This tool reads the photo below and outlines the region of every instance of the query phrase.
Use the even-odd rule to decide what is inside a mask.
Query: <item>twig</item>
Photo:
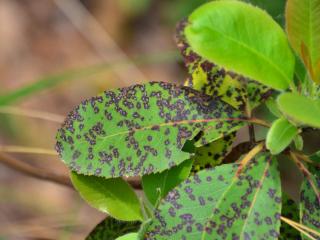
[[[291,159],[294,161],[297,166],[301,171],[304,176],[305,176],[307,180],[310,184],[313,190],[317,197],[319,204],[320,202],[320,193],[317,187],[314,182],[311,178],[312,174],[309,171],[304,165],[304,164],[300,162],[298,158],[295,154],[295,153],[291,151],[290,154]]]
[[[320,233],[308,227],[296,222],[289,219],[285,217],[281,216],[281,220],[291,226],[297,230],[301,232],[307,236],[311,239],[317,240],[309,234],[310,233],[311,233],[317,236],[320,236]],[[310,232],[308,234],[306,231]]]
[[[239,159],[241,156],[242,155],[250,151],[250,149],[252,149],[254,145],[249,141],[247,142],[243,142],[239,144],[232,148],[232,149],[229,154],[225,157],[223,162],[226,163],[232,163]]]
[[[29,176],[39,179],[56,183],[69,187],[73,188],[72,184],[69,178],[69,177],[51,172],[49,172],[46,170],[37,168],[30,165],[14,158],[8,155],[0,153],[0,162],[11,168],[16,170]]]
[[[13,169],[29,176],[32,177],[42,180],[48,181],[72,188],[73,188],[73,186],[68,176],[62,175],[47,171],[47,170],[38,168],[14,158],[6,154],[4,154],[0,153],[0,162]],[[127,178],[125,179],[133,188],[137,190],[142,189],[141,183],[139,179],[137,178],[131,177],[133,178]]]
[[[238,176],[240,175],[243,169],[248,163],[251,160],[260,152],[264,149],[264,142],[261,142],[257,145],[251,150],[247,154],[241,161],[236,174]]]

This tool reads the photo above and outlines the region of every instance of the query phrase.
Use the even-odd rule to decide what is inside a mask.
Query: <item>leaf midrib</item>
[[[120,132],[106,136],[100,137],[101,138],[104,140],[108,138],[109,138],[121,135],[128,134],[134,132],[143,131],[148,130],[156,126],[159,126],[159,128],[169,126],[176,125],[180,125],[194,123],[198,123],[217,122],[236,121],[242,122],[246,121],[250,121],[250,119],[240,118],[211,118],[209,119],[188,120],[185,120],[173,122],[164,123],[156,124],[151,125],[139,128],[135,128],[125,131]]]
[[[222,195],[217,203],[214,208],[219,209],[225,196],[230,190],[234,185],[235,183],[238,179],[237,174],[235,174],[229,186],[226,190]],[[265,179],[265,172],[269,169],[270,165],[270,163],[271,159],[269,159],[268,163],[263,172],[262,178],[259,180],[261,181]],[[206,232],[207,231],[203,231],[202,233],[201,240],[205,240]],[[253,207],[253,204],[251,204],[251,205],[248,212],[249,213],[250,213]],[[260,190],[260,187],[255,194],[254,196],[254,200],[255,200],[257,192],[261,191]],[[212,214],[209,219],[210,220],[215,215],[213,214]],[[240,238],[241,240],[241,235],[243,231],[243,229],[241,231]],[[205,225],[207,226],[209,222],[209,220]],[[248,215],[246,222],[249,217],[249,214]],[[251,202],[254,203],[253,201]]]

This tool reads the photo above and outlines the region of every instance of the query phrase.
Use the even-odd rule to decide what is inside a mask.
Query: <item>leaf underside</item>
[[[213,169],[200,171],[199,173],[188,179],[168,194],[155,213],[156,218],[148,229],[144,239],[150,240],[173,239],[197,240],[202,239],[277,239],[279,235],[281,203],[281,197],[280,180],[276,162],[271,156],[263,154],[256,160],[252,161],[239,177],[234,176],[239,165],[233,164],[228,164],[217,167]]]
[[[204,145],[240,128],[242,124],[243,114],[217,98],[210,97],[187,87],[181,87],[168,83],[158,83],[154,82],[143,85],[135,85],[131,87],[107,91],[100,95],[84,101],[69,114],[62,127],[58,131],[56,148],[64,162],[73,170],[82,174],[108,177],[134,176],[159,172],[179,164],[190,157],[190,153],[181,151],[186,141],[193,138],[203,131],[203,136],[196,142],[198,146]]]

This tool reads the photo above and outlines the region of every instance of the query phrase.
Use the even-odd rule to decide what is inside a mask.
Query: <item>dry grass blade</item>
[[[315,231],[314,230],[307,227],[289,219],[282,216],[281,215],[281,220],[294,228],[300,232],[301,232],[311,239],[313,240],[317,240],[317,239],[313,237],[308,233],[311,233],[315,235],[320,237],[320,233]],[[309,232],[306,232],[307,231]]]
[[[22,116],[39,119],[54,122],[59,123],[63,122],[64,118],[63,116],[57,114],[41,111],[36,110],[26,109],[15,107],[0,107],[0,113],[5,114],[9,114]]]
[[[261,142],[252,149],[241,161],[237,171],[236,175],[239,176],[244,168],[248,163],[251,160],[260,152],[264,149],[264,142]]]
[[[56,151],[48,149],[39,148],[20,146],[14,146],[10,145],[4,146],[5,145],[0,145],[0,152],[8,153],[12,153],[37,154],[42,154],[46,155],[57,156],[58,155]]]

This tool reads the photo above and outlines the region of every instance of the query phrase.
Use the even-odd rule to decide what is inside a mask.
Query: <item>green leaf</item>
[[[74,186],[84,200],[86,200],[92,207],[96,208],[101,211],[106,213],[119,220],[127,221],[144,220],[141,212],[140,203],[135,193],[128,183],[126,183],[123,179],[119,178],[106,179],[101,177],[90,176],[86,176],[71,172],[71,179]]]
[[[312,77],[315,77],[311,75],[313,75],[315,70],[320,67],[320,4],[320,0],[288,0],[286,8],[286,28],[291,45],[296,52],[303,60]],[[320,82],[319,75],[314,81]],[[320,75],[320,69],[318,69],[319,73]]]
[[[155,214],[156,217],[146,233],[145,239],[151,240],[172,239],[264,239],[276,239],[279,235],[280,221],[281,199],[280,179],[276,161],[270,155],[262,154],[257,159],[252,161],[243,171],[239,177],[235,175],[238,168],[237,164],[227,164],[208,170],[201,171],[193,177],[188,179],[170,192],[161,204]]]
[[[289,146],[289,145],[298,133],[298,128],[293,125],[287,120],[283,118],[280,118],[273,122],[273,123],[267,134],[266,143],[267,149],[274,155],[281,153],[285,148]]]
[[[151,204],[157,205],[158,201],[167,195],[170,190],[171,190],[183,181],[189,176],[192,165],[193,160],[186,160],[179,165],[172,168],[159,173],[152,174],[143,176],[142,179],[143,190]]]
[[[279,118],[280,118],[282,114],[281,113],[279,109],[276,101],[272,98],[268,99],[265,103],[269,111],[275,116]]]
[[[261,102],[270,95],[270,89],[267,87],[257,82],[234,73],[234,72],[227,71],[211,62],[203,58],[193,51],[187,41],[185,35],[185,28],[187,24],[187,20],[179,21],[176,31],[176,43],[183,57],[185,64],[188,69],[190,75],[188,79],[186,80],[185,85],[209,95],[217,96],[221,96],[222,100],[231,105],[237,109],[245,110],[246,105],[249,105],[251,109],[255,108]]]
[[[168,83],[148,83],[144,85],[139,85],[105,92],[98,96],[84,101],[70,113],[62,127],[58,132],[56,149],[70,169],[82,174],[108,177],[133,176],[148,174],[165,170],[179,164],[185,160],[190,158],[191,154],[181,150],[187,140],[191,140],[202,132],[203,136],[194,144],[198,146],[204,145],[240,128],[244,124],[240,121],[244,118],[243,114],[217,98],[210,97],[192,89]]]
[[[301,135],[296,135],[296,137],[294,139],[295,147],[298,151],[302,151],[303,150],[303,146],[304,144],[303,139]]]
[[[130,233],[128,234],[127,234],[116,239],[117,240],[139,240],[139,236],[138,233]]]
[[[286,0],[278,0],[274,1],[266,0],[242,0],[249,3],[250,3],[267,11],[273,18],[276,21],[282,26],[284,26],[284,13],[286,2]]]
[[[283,194],[282,199],[282,208],[281,215],[293,221],[298,222],[299,222],[299,210],[297,205],[287,194]],[[297,240],[301,240],[300,232],[296,230],[296,229],[284,222],[281,222],[280,233],[280,235],[279,240],[290,240],[288,239]]]
[[[188,20],[190,24],[185,28],[187,40],[193,50],[201,56],[227,69],[254,79],[268,86],[278,89],[287,89],[293,79],[294,65],[294,56],[290,48],[285,34],[281,28],[265,11],[247,4],[237,1],[215,1],[204,5],[192,13]]]
[[[120,221],[115,219],[111,217],[107,217],[93,229],[90,233],[86,238],[86,240],[113,240],[120,236],[121,236],[128,233],[138,231],[140,227],[141,223],[137,221],[135,222],[130,222]]]
[[[305,178],[303,182],[301,187],[300,198],[300,223],[314,230],[319,232],[320,218],[320,178],[316,176],[311,176],[310,179]],[[310,233],[316,239],[320,239],[320,237]],[[302,238],[306,240],[310,239],[302,234]]]
[[[224,158],[229,152],[236,137],[236,132],[234,132],[228,135],[227,135],[220,139],[214,141],[204,146],[195,149],[195,153],[193,157],[192,158],[194,162],[193,165],[192,172],[197,172],[204,169],[205,168],[210,168],[215,167],[221,164]]]
[[[313,127],[320,128],[320,101],[311,99],[296,93],[284,93],[279,96],[277,100],[279,108],[283,113],[293,121],[300,124],[304,125],[308,125]]]

